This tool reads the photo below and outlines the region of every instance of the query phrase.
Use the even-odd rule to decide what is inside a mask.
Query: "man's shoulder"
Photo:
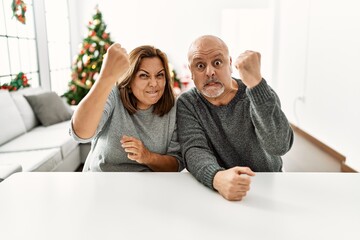
[[[193,109],[192,112],[194,109],[194,106],[198,106],[200,100],[199,99],[199,94],[198,94],[196,89],[194,88],[188,90],[187,91],[182,93],[177,99],[176,103],[178,112],[185,108],[191,110],[189,109]]]
[[[187,101],[195,99],[198,97],[197,91],[195,87],[193,88],[192,88],[184,92],[178,97],[178,101]]]

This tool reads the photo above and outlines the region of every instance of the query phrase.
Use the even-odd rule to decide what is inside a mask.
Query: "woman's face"
[[[132,92],[138,101],[137,106],[138,109],[146,109],[150,108],[153,104],[157,103],[162,96],[163,95],[166,83],[165,70],[163,65],[161,61],[157,56],[152,58],[146,58],[142,59],[138,70],[135,76],[135,78],[130,85]]]

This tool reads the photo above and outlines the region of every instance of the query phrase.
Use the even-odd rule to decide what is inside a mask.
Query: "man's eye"
[[[204,69],[205,67],[205,65],[201,63],[197,63],[199,64],[196,64],[196,68],[199,69]]]
[[[215,66],[220,66],[222,63],[222,61],[218,60],[217,59],[214,63]]]

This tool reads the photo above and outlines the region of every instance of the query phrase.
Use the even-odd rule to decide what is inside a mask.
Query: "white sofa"
[[[0,125],[1,129],[0,140],[0,166],[8,166],[10,165],[21,166],[22,171],[75,171],[85,160],[90,148],[90,144],[79,144],[73,140],[68,131],[70,121],[68,120],[53,124],[49,126],[42,125],[25,96],[41,94],[47,92],[40,88],[27,88],[12,92],[5,90],[0,90]],[[62,101],[69,113],[73,110],[63,101]]]

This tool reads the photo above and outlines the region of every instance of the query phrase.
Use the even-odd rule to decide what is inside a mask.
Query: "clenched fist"
[[[261,64],[261,57],[260,53],[253,51],[245,51],[245,52],[239,55],[235,62],[235,66],[236,68],[239,72],[240,77],[243,82],[248,88],[252,88],[259,84],[262,79],[260,68]]]
[[[107,52],[104,56],[104,58],[101,69],[100,74],[102,80],[110,82],[112,84],[116,83],[121,76],[129,69],[129,58],[127,53],[125,49],[118,43],[114,43],[108,48]]]
[[[215,175],[213,181],[213,186],[225,199],[233,201],[239,201],[243,199],[246,195],[250,188],[251,178],[249,178],[256,175],[250,168],[246,167],[234,167],[226,170],[218,171]]]

